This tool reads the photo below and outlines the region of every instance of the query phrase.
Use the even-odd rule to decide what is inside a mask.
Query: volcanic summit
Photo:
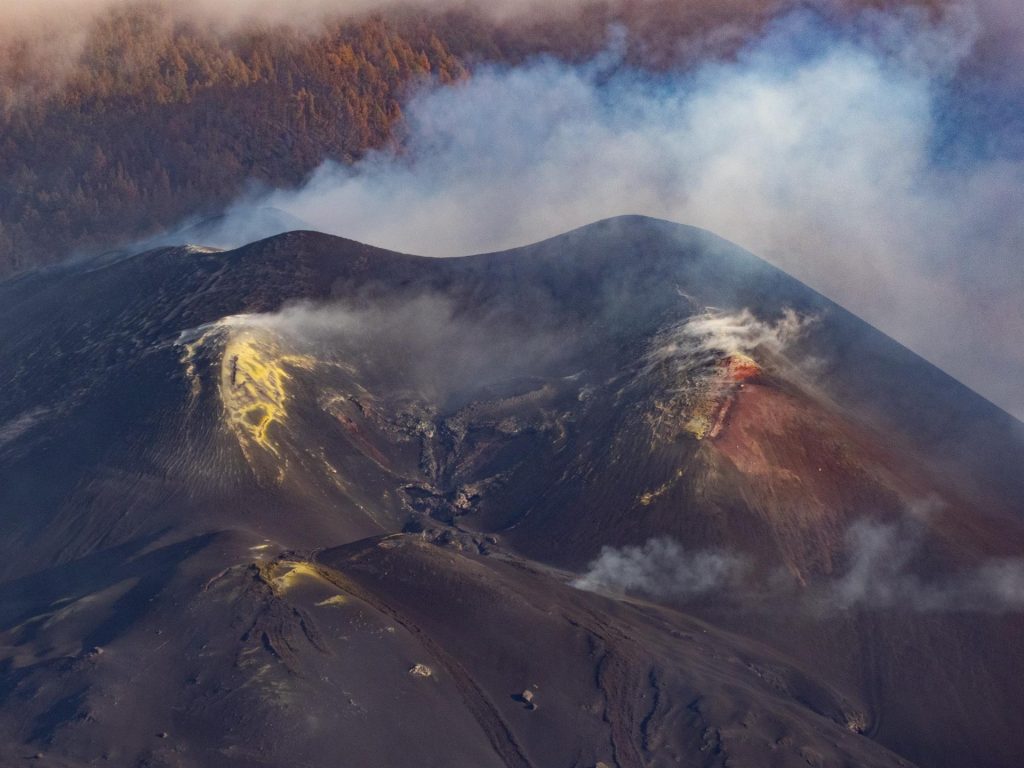
[[[1024,752],[1024,623],[1019,588],[1024,578],[1024,432],[1020,423],[872,327],[777,269],[710,233],[653,219],[624,216],[512,251],[443,260],[400,254],[313,232],[290,232],[226,252],[188,245],[86,260],[24,274],[0,283],[0,526],[0,756],[7,765],[38,755],[46,766],[720,766],[1016,766]]]

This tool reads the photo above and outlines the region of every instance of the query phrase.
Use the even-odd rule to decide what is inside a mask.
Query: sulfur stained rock
[[[431,677],[433,673],[430,667],[420,663],[418,663],[409,669],[409,674],[416,677],[425,677],[423,678]]]

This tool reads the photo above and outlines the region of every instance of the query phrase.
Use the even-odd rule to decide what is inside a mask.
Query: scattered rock
[[[869,725],[869,720],[866,713],[857,712],[847,714],[846,726],[851,732],[861,734],[865,733],[868,729]]]
[[[169,737],[169,733],[164,731],[157,734],[157,738],[165,739]]]
[[[83,650],[78,656],[78,660],[82,662],[94,662],[104,653],[104,649],[98,646],[95,646],[87,650]]]
[[[418,663],[409,669],[409,674],[418,677],[431,677],[433,673],[431,668],[421,663]]]
[[[515,699],[525,704],[526,709],[531,710],[535,710],[537,706],[535,699],[535,695],[533,691],[529,689],[524,689],[521,693],[513,697]]]

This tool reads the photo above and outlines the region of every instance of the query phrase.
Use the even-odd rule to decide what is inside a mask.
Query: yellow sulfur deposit
[[[243,328],[231,332],[225,344],[221,364],[219,388],[228,423],[248,460],[252,462],[254,449],[258,447],[277,457],[281,456],[270,432],[272,425],[283,425],[287,419],[288,385],[291,379],[289,368],[312,368],[316,361],[308,356],[284,354],[279,341],[271,332],[261,329]]]
[[[318,607],[333,606],[343,605],[347,603],[347,598],[343,595],[339,594],[325,599],[314,604]]]
[[[713,422],[714,410],[718,403],[706,396],[698,402],[689,420],[684,424],[683,429],[694,436],[699,440],[703,440],[707,437],[713,426]]]
[[[683,476],[685,472],[685,468],[679,468],[670,479],[656,489],[642,493],[638,498],[639,503],[644,506],[649,505],[672,489],[672,488]]]
[[[257,324],[246,324],[245,315],[225,318],[188,334],[192,337],[180,339],[179,344],[183,349],[182,362],[191,387],[192,401],[196,401],[203,387],[198,368],[199,352],[220,347],[220,363],[217,383],[227,426],[235,436],[247,461],[253,466],[259,449],[280,460],[282,451],[273,433],[287,422],[287,405],[291,396],[289,390],[295,369],[311,370],[318,362],[313,356],[288,353],[283,339],[275,331]]]
[[[326,582],[325,578],[309,563],[297,561],[284,561],[275,565],[270,583],[275,591],[283,593],[294,587],[301,579],[311,579]]]
[[[763,372],[758,363],[748,356],[738,353],[729,356],[718,362],[710,375],[699,384],[699,396],[683,429],[700,440],[717,437],[724,425],[726,417],[739,389],[743,387],[745,382],[756,379]]]

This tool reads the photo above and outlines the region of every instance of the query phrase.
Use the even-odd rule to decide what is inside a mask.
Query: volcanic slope
[[[165,248],[38,271],[0,284],[0,579],[0,754],[7,762],[41,753],[51,765],[182,765],[392,765],[1018,765],[1024,752],[1017,716],[1024,708],[1024,640],[1018,558],[1024,557],[1024,444],[1019,423],[877,331],[786,275],[707,232],[631,216],[606,221],[524,249],[464,258],[426,260],[309,232],[292,232],[225,253],[198,247]],[[899,539],[888,567],[863,562],[864,531]],[[669,571],[617,569],[661,554]],[[691,561],[714,567],[715,578],[695,578]]]

